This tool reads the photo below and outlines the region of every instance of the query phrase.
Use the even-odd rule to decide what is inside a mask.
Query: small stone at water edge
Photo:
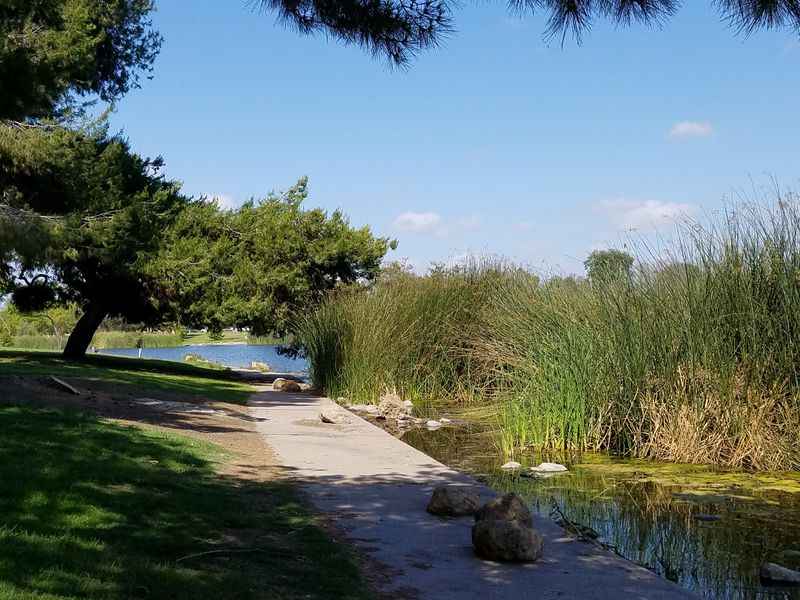
[[[439,421],[443,424],[449,424],[453,422],[448,418],[443,418],[445,417],[439,419]]]
[[[472,540],[475,553],[480,557],[488,560],[514,562],[534,562],[542,556],[543,550],[543,538],[536,530],[518,521],[510,520],[501,520],[487,521],[475,522],[472,529]]]
[[[477,510],[479,506],[479,496],[477,492],[468,488],[462,488],[450,486],[440,486],[435,488],[426,509],[429,513],[444,516],[456,516],[473,515]]]
[[[404,402],[399,395],[392,393],[381,396],[378,404],[378,408],[380,415],[387,419],[395,420],[408,414],[408,409]]]
[[[543,549],[543,537],[532,527],[532,515],[523,500],[515,494],[511,493],[492,500],[478,510],[475,515],[475,523],[472,529],[472,539],[474,550],[478,556],[490,560],[532,562],[541,557]]]
[[[338,412],[331,410],[324,410],[319,414],[320,419],[323,423],[332,424],[342,424],[349,423],[349,419],[344,415]]]
[[[792,570],[774,563],[765,563],[760,570],[760,577],[763,581],[771,583],[779,584],[800,585],[800,571]]]
[[[509,461],[501,466],[501,469],[506,470],[517,470],[521,468],[522,466],[521,464],[515,461]]]
[[[544,462],[539,465],[535,467],[531,467],[530,471],[537,473],[552,473],[565,472],[569,470],[563,465],[556,463],[552,463]]]
[[[516,494],[509,493],[493,499],[480,508],[475,515],[475,521],[490,520],[518,521],[527,526],[532,528],[532,516],[525,502]]]
[[[301,390],[300,384],[296,381],[283,378],[278,378],[273,381],[272,387],[274,391],[289,392],[300,392]]]
[[[433,429],[440,428],[442,425],[442,423],[438,421],[434,420],[428,420],[426,423],[426,427]]]

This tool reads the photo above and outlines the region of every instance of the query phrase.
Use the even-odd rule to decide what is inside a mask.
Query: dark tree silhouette
[[[344,42],[360,45],[376,55],[388,58],[393,64],[404,65],[420,51],[437,45],[453,28],[453,13],[460,4],[457,0],[252,0],[256,5],[276,13],[280,20],[306,34],[319,32]],[[661,25],[681,7],[681,0],[507,0],[509,10],[519,14],[532,14],[542,10],[549,15],[545,35],[550,38],[572,36],[579,40],[597,18],[605,18],[623,26],[638,22],[648,25]],[[722,19],[739,32],[747,34],[759,29],[790,28],[800,33],[800,0],[708,0],[719,13]]]

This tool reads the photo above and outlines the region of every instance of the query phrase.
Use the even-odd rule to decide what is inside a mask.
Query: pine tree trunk
[[[79,359],[84,357],[94,335],[96,331],[106,316],[108,311],[97,305],[90,304],[79,319],[69,337],[63,352],[63,357],[71,359]]]

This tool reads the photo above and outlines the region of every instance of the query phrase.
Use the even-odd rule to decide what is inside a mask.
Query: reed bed
[[[630,456],[759,470],[800,469],[800,206],[790,194],[771,206],[741,205],[705,227],[686,223],[675,243],[656,255],[645,247],[638,250],[635,266],[623,276],[606,279],[539,277],[506,264],[475,263],[453,269],[440,269],[426,276],[396,275],[371,287],[339,292],[298,323],[299,340],[309,357],[313,379],[331,394],[371,403],[384,391],[396,391],[422,408],[437,404],[479,407],[477,412],[497,425],[499,444],[508,456],[535,449],[567,451],[602,450]]]
[[[184,343],[181,335],[161,332],[131,332],[99,331],[94,336],[91,346],[97,349],[120,348],[135,348],[140,339],[144,348],[159,348],[180,346]],[[6,346],[12,348],[26,350],[41,350],[58,351],[63,350],[67,340],[67,336],[43,335],[21,335],[10,337]]]
[[[111,331],[105,332],[101,331],[96,333],[91,344],[99,349],[116,348],[126,348],[137,347],[140,340],[144,348],[161,348],[181,346],[184,342],[183,338],[179,333],[156,332],[119,332]]]

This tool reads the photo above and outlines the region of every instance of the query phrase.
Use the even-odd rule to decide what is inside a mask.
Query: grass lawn
[[[88,356],[80,361],[65,361],[60,354],[34,351],[0,351],[0,376],[27,375],[43,376],[52,375],[79,379],[100,380],[121,386],[126,390],[134,391],[152,389],[194,397],[240,404],[244,404],[254,389],[248,384],[238,380],[230,373],[174,362],[94,355]]]
[[[247,332],[234,331],[224,330],[222,339],[212,339],[208,332],[192,332],[185,335],[183,345],[212,344],[238,343],[265,344],[284,344],[289,341],[285,338],[275,338],[270,336],[254,338],[251,338]]]
[[[0,406],[0,596],[3,600],[130,599],[261,599],[340,598],[359,599],[368,597],[351,556],[322,532],[285,483],[236,481],[218,475],[214,469],[227,457],[219,447],[166,433],[111,424],[83,414],[12,406]],[[26,366],[4,357],[2,368]],[[247,538],[247,545],[235,542]]]

